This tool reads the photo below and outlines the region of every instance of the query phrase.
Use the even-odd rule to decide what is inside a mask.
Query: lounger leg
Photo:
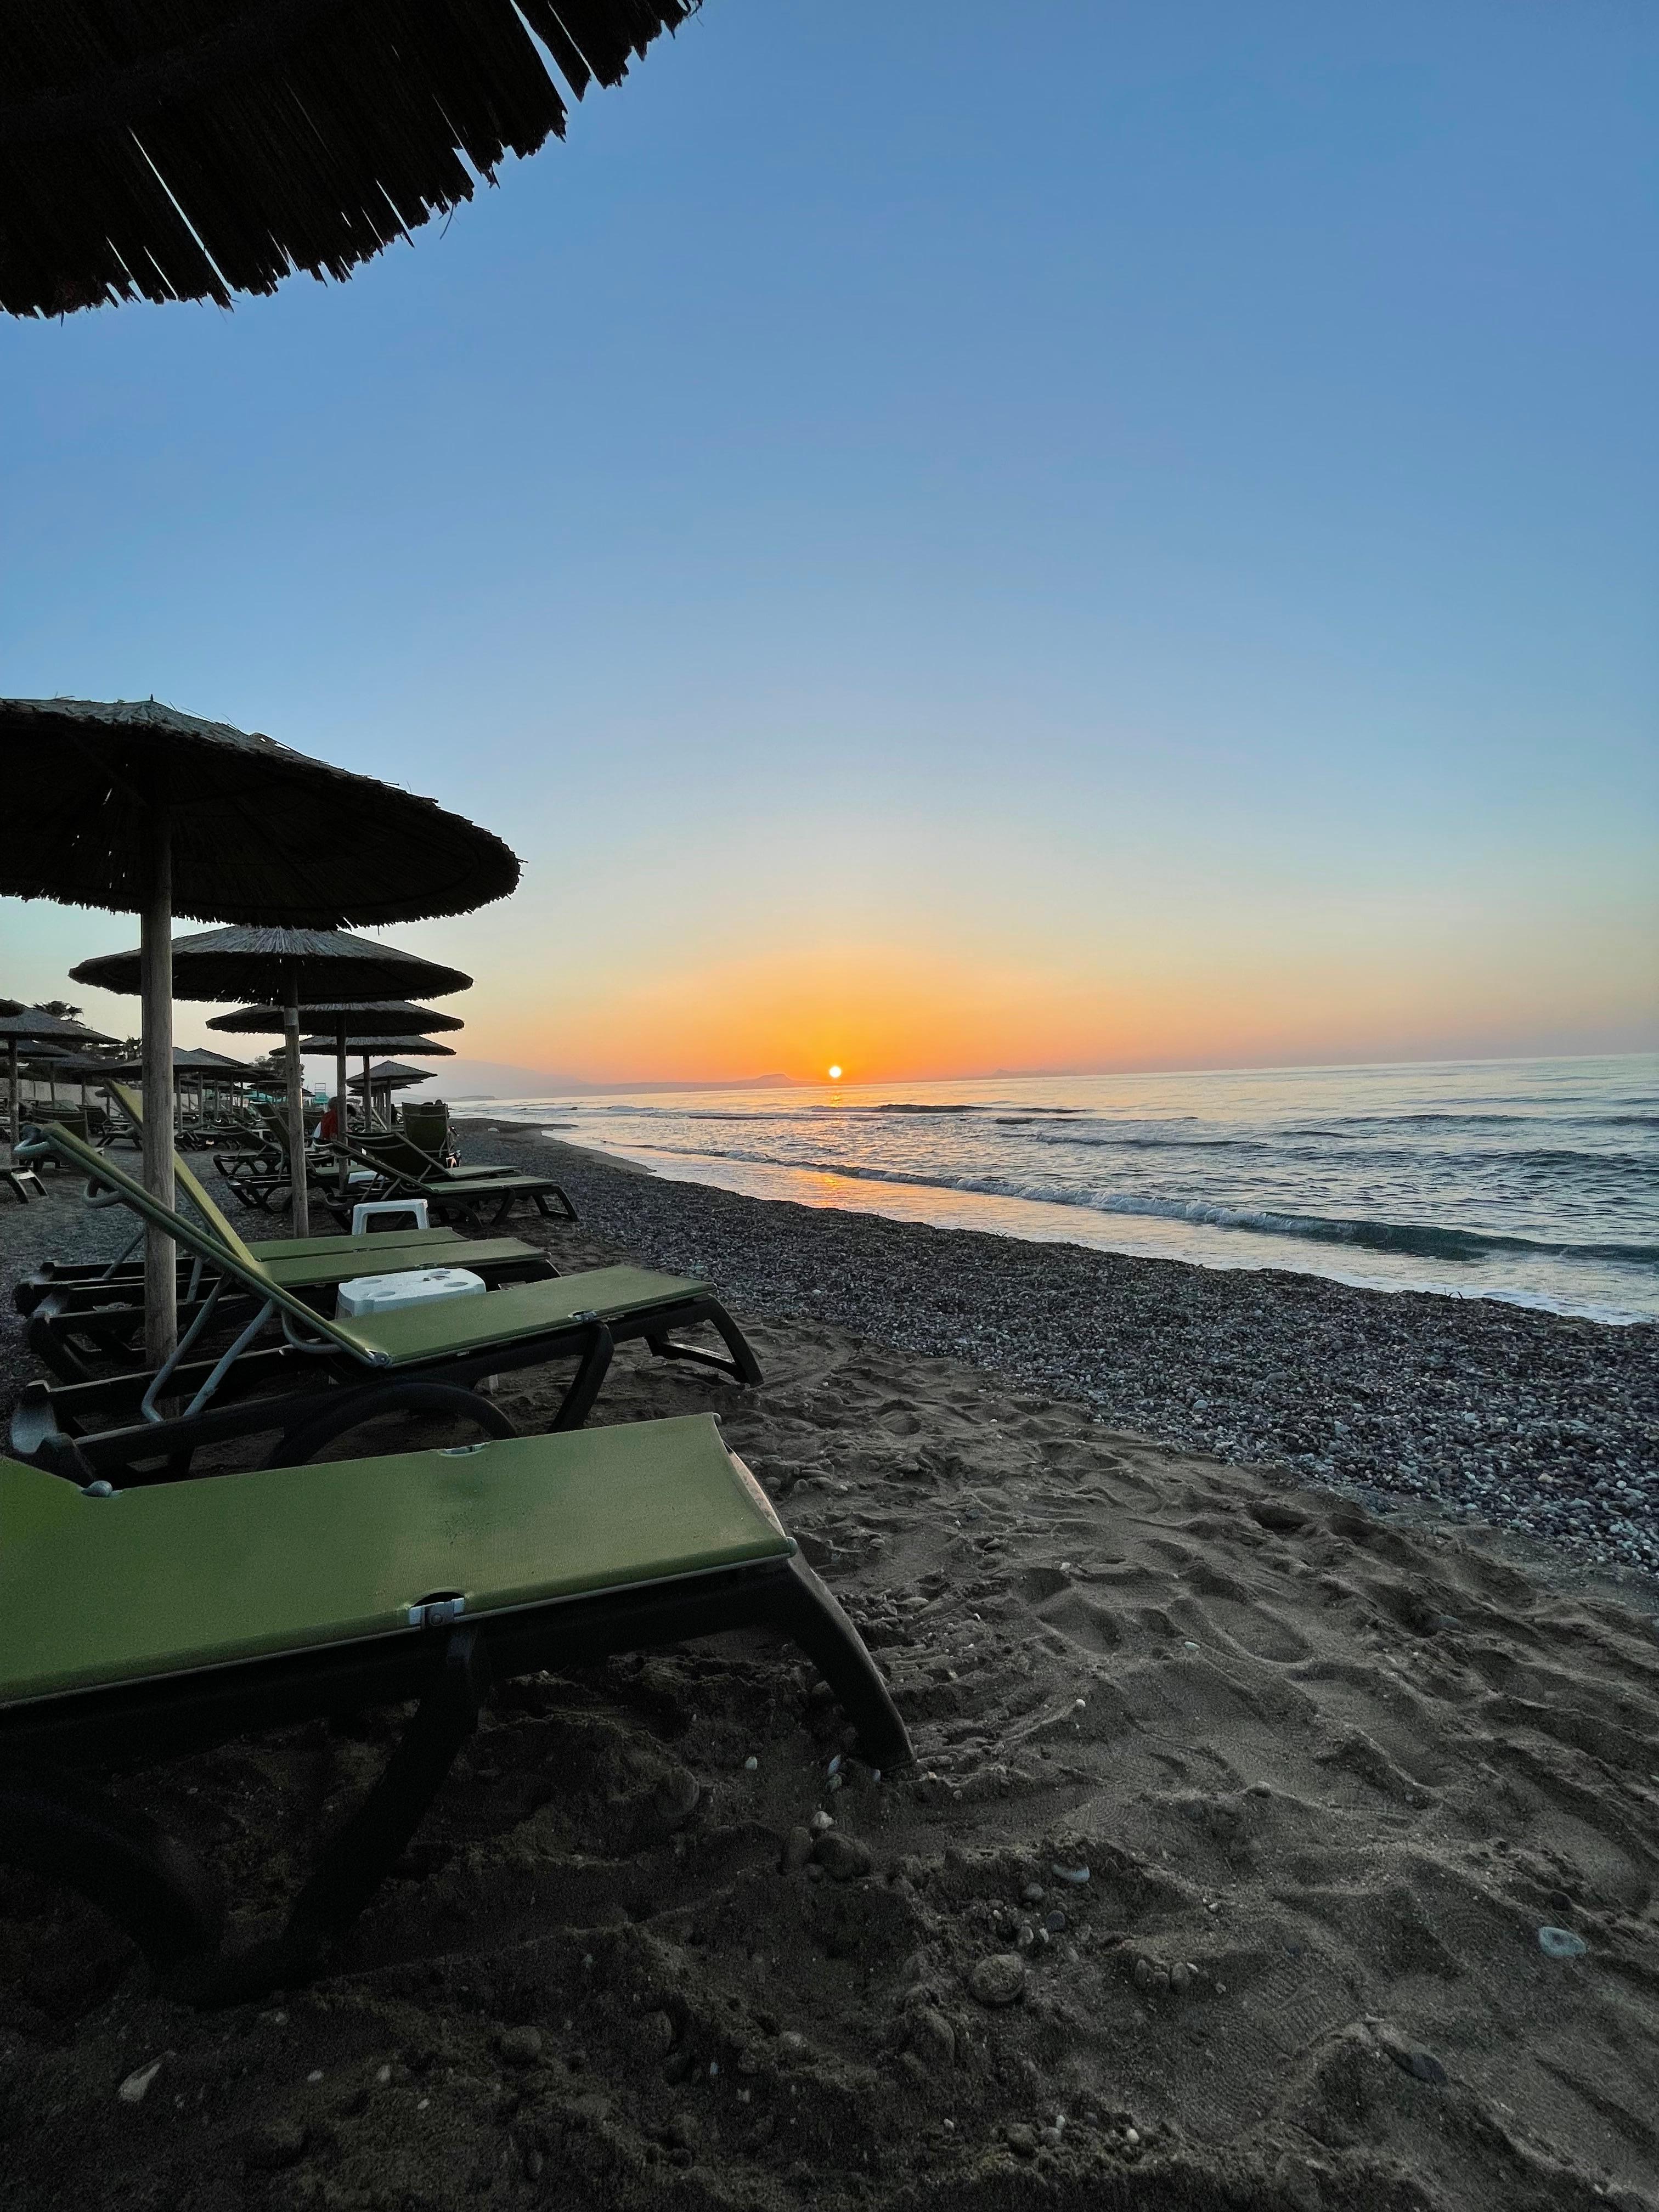
[[[612,1358],[614,1346],[611,1333],[602,1324],[596,1328],[551,1425],[554,1432],[581,1428],[599,1395]]]
[[[775,1624],[802,1648],[818,1668],[860,1734],[862,1752],[872,1764],[888,1770],[910,1763],[914,1754],[907,1730],[873,1659],[836,1600],[799,1553],[788,1562],[789,1574],[781,1581],[772,1604]]]
[[[471,1629],[452,1631],[439,1659],[437,1676],[370,1794],[325,1849],[280,1936],[213,1962],[203,1972],[185,1970],[173,1978],[173,1992],[204,2007],[242,2002],[276,1988],[301,1984],[318,1971],[328,1949],[348,1932],[408,1844],[475,1726],[489,1681],[489,1660],[481,1636]]]
[[[261,1465],[268,1468],[309,1464],[322,1449],[353,1428],[391,1413],[451,1414],[473,1421],[493,1437],[517,1437],[517,1426],[501,1408],[473,1389],[457,1385],[412,1381],[351,1392],[314,1419],[284,1432]]]
[[[695,1310],[678,1325],[691,1328],[704,1321],[715,1330],[731,1353],[728,1360],[695,1346],[677,1344],[665,1334],[647,1335],[647,1347],[658,1357],[708,1366],[750,1388],[759,1387],[763,1380],[762,1370],[741,1331],[718,1300],[710,1297],[699,1301]]]
[[[449,1633],[437,1676],[367,1800],[331,1843],[293,1911],[284,1943],[313,1951],[337,1939],[353,1923],[406,1846],[473,1730],[489,1685],[489,1664],[483,1638],[476,1631],[462,1628]]]
[[[167,1973],[185,1960],[214,1952],[219,1941],[224,1910],[217,1886],[185,1846],[144,1815],[123,1808],[100,1791],[63,1778],[46,1782],[15,1775],[0,1784],[0,1861],[72,1888],[105,1911],[135,1942],[158,1975]]]

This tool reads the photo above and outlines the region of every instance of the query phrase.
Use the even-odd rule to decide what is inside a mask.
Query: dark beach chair
[[[447,1106],[441,1101],[407,1102],[400,1109],[398,1127],[410,1143],[446,1169],[454,1169],[459,1163]]]
[[[27,1204],[31,1194],[44,1199],[47,1194],[37,1171],[26,1158],[15,1157],[10,1164],[0,1164],[0,1179],[21,1204]]]
[[[0,1460],[0,1593],[9,1631],[0,1651],[0,1861],[72,1887],[105,1909],[133,1938],[172,1994],[202,2003],[234,2002],[303,1981],[321,1968],[406,1846],[469,1735],[492,1681],[735,1627],[767,1626],[791,1638],[818,1667],[856,1729],[866,1759],[890,1769],[911,1755],[904,1726],[858,1632],[796,1551],[763,1493],[707,1415],[121,1492]],[[280,1929],[227,1945],[222,1893],[188,1845],[80,1778],[85,1766],[148,1765],[307,1718],[414,1699],[419,1705],[376,1785],[328,1844]]]
[[[374,1165],[386,1180],[385,1196],[420,1195],[441,1219],[447,1215],[470,1214],[475,1218],[491,1206],[490,1222],[499,1224],[519,1197],[531,1200],[543,1216],[575,1222],[578,1215],[568,1195],[550,1178],[503,1167],[448,1168],[411,1142],[402,1132],[365,1132],[347,1148],[351,1157],[363,1165]],[[547,1201],[556,1201],[556,1215]]]
[[[189,1202],[211,1236],[295,1293],[331,1310],[330,1294],[343,1282],[362,1276],[442,1266],[465,1266],[493,1286],[507,1281],[550,1279],[559,1272],[539,1250],[516,1239],[470,1239],[443,1225],[366,1235],[267,1241],[252,1252],[181,1157],[174,1154],[175,1181],[180,1202]],[[52,1371],[68,1380],[86,1380],[106,1366],[132,1366],[143,1341],[143,1265],[128,1257],[144,1234],[142,1229],[119,1260],[102,1264],[46,1261],[14,1286],[14,1304],[28,1320],[29,1346]],[[178,1290],[180,1326],[190,1325],[216,1273],[199,1256],[179,1266]],[[121,1090],[119,1103],[142,1126],[142,1101]],[[221,1308],[220,1320],[232,1320],[232,1309]]]
[[[762,1379],[755,1357],[735,1323],[704,1282],[632,1267],[610,1267],[504,1287],[371,1316],[326,1318],[282,1285],[245,1244],[236,1250],[179,1212],[163,1206],[132,1177],[64,1131],[48,1136],[62,1154],[213,1270],[215,1279],[168,1363],[156,1372],[123,1372],[86,1382],[26,1385],[11,1413],[11,1447],[17,1456],[52,1468],[70,1438],[100,1476],[168,1480],[189,1474],[192,1454],[204,1444],[280,1432],[268,1463],[290,1463],[380,1413],[459,1407],[480,1419],[477,1386],[495,1375],[571,1358],[577,1364],[552,1426],[579,1428],[599,1395],[617,1342],[641,1340],[657,1357],[696,1363],[751,1386]],[[250,1316],[217,1358],[190,1356],[210,1335],[228,1297]],[[726,1356],[678,1341],[678,1332],[707,1325],[722,1340]],[[494,1407],[487,1408],[498,1434],[512,1426]],[[256,1341],[270,1328],[283,1340],[265,1347]]]
[[[273,1110],[264,1109],[264,1139],[258,1149],[215,1154],[215,1168],[239,1202],[251,1210],[277,1212],[291,1207],[294,1176],[289,1136],[285,1119]],[[339,1158],[334,1150],[313,1146],[308,1138],[304,1155],[307,1194],[345,1219],[356,1202],[381,1195],[372,1163],[360,1163],[349,1170],[344,1190],[341,1189]]]

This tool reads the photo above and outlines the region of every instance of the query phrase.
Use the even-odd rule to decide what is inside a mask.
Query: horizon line
[[[1407,1067],[1548,1064],[1659,1057],[1659,1044],[1600,1052],[1466,1054],[1376,1060],[1164,1064],[1127,1066],[981,1069],[952,1075],[909,1075],[890,1073],[879,1076],[838,1082],[779,1073],[745,1077],[623,1079],[547,1076],[543,1081],[538,1071],[527,1070],[549,1093],[616,1093],[645,1091],[807,1088],[834,1091],[894,1084],[1085,1079],[1118,1076],[1351,1072]],[[455,1092],[456,1097],[484,1099],[513,1096],[504,1092]]]

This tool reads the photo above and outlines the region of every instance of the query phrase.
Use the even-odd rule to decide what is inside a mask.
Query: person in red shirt
[[[330,1100],[317,1132],[318,1141],[326,1143],[335,1140],[340,1134],[340,1100],[337,1097]]]

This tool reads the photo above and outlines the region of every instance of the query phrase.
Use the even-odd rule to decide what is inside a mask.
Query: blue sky
[[[0,331],[0,690],[163,698],[430,793],[502,830],[526,860],[526,887],[507,907],[400,933],[471,967],[470,1054],[590,1078],[811,1071],[826,1052],[872,1074],[1643,1047],[1656,1041],[1659,319],[1659,17],[1638,4],[1328,8],[708,0],[702,16],[575,115],[569,137],[337,289],[301,279],[237,309],[131,307]],[[73,960],[135,939],[131,921],[0,901],[6,992],[55,996]]]

